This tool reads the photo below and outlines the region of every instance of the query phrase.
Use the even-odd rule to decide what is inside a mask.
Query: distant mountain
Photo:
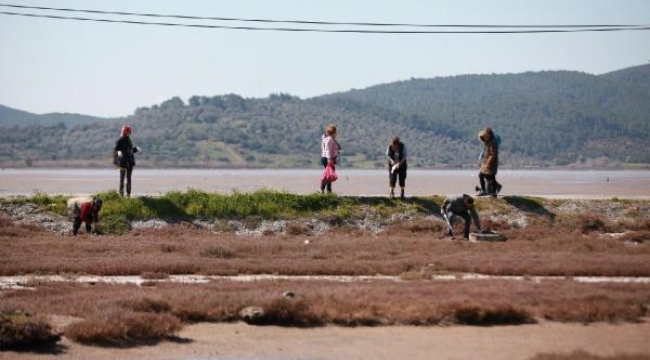
[[[11,108],[6,106],[0,105],[0,127],[4,127],[16,125],[20,127],[34,125],[52,125],[61,122],[68,126],[91,123],[106,120],[103,118],[79,114],[61,113],[52,113],[40,115],[35,114]]]
[[[650,64],[646,65],[642,65],[628,68],[600,75],[603,77],[622,84],[627,84],[634,88],[644,91],[646,95],[650,94]]]
[[[0,107],[0,165],[17,166],[25,163],[80,162],[109,165],[109,155],[122,123],[130,123],[134,127],[133,141],[145,151],[138,157],[140,166],[275,167],[317,167],[320,154],[320,137],[325,125],[332,123],[339,127],[343,167],[372,168],[385,166],[385,151],[390,137],[398,135],[406,142],[412,166],[431,167],[475,167],[480,149],[477,132],[489,125],[502,137],[501,160],[503,165],[513,167],[572,165],[585,166],[609,166],[619,164],[650,164],[650,65],[644,65],[600,75],[569,71],[547,71],[516,74],[466,75],[428,79],[413,79],[302,100],[287,94],[275,94],[263,99],[246,99],[234,94],[208,97],[195,95],[187,103],[176,97],[154,106],[140,108],[131,116],[119,119],[96,119],[64,114],[55,122],[52,115],[35,115]],[[21,116],[30,122],[30,116],[49,120],[19,127],[13,126]]]

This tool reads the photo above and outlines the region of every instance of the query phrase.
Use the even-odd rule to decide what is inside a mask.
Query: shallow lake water
[[[238,192],[249,192],[264,188],[279,190],[300,194],[314,193],[319,190],[319,181],[322,169],[243,170],[225,169],[142,169],[136,168],[133,173],[133,196],[162,194],[174,190],[198,189],[203,191],[227,193]],[[497,177],[503,188],[501,195],[528,195],[553,197],[600,198],[650,198],[650,171],[566,171],[544,170],[502,170]],[[32,195],[38,192],[54,194],[84,195],[118,188],[119,172],[114,169],[2,169],[0,173],[0,196],[19,195]],[[474,188],[478,183],[477,170],[422,170],[409,170],[406,182],[406,196],[440,195],[468,193],[474,195]],[[388,172],[384,170],[359,170],[338,168],[339,180],[333,184],[334,192],[340,195],[381,196],[388,194]]]

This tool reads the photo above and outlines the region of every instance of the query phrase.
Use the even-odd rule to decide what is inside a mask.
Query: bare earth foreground
[[[532,325],[484,327],[456,326],[452,327],[417,327],[409,326],[344,328],[331,326],[322,328],[306,329],[249,326],[243,323],[229,324],[201,324],[186,326],[179,334],[187,343],[164,342],[154,346],[120,349],[85,346],[74,343],[64,338],[62,342],[62,353],[55,355],[45,355],[9,352],[0,353],[0,359],[226,359],[231,360],[334,359],[530,359],[541,354],[569,355],[578,352],[598,355],[603,358],[614,359],[622,355],[636,355],[635,359],[650,358],[650,321],[637,324],[606,324],[600,323],[587,325],[546,322]]]
[[[595,356],[588,359],[650,359],[650,319],[646,318],[637,323],[594,323],[586,324],[540,321],[536,324],[511,326],[404,326],[295,328],[271,326],[253,326],[242,323],[202,323],[185,326],[179,333],[177,341],[164,341],[155,345],[120,348],[81,345],[63,337],[56,349],[40,352],[0,351],[0,359],[203,359],[226,360],[333,359],[532,359],[578,359],[589,353]],[[135,195],[164,193],[168,191],[195,188],[213,192],[253,191],[263,186],[296,193],[309,193],[315,191],[319,170],[242,171],[232,170],[136,170],[134,177]],[[504,194],[593,198],[650,198],[650,171],[630,172],[579,172],[505,171],[499,176],[504,185]],[[30,195],[36,192],[71,194],[87,194],[115,188],[117,174],[111,170],[1,170],[0,175],[0,196],[23,194]],[[473,171],[411,171],[409,175],[407,195],[423,195],[471,192],[477,178]],[[341,195],[383,195],[386,189],[384,171],[342,171],[334,189]],[[552,354],[557,357],[539,357],[543,354]],[[60,319],[63,326],[69,319]]]

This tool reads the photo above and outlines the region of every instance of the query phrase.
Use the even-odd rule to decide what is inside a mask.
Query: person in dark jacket
[[[76,236],[81,226],[82,222],[85,222],[85,226],[87,234],[92,232],[92,224],[95,223],[95,228],[94,232],[99,234],[98,225],[100,218],[99,213],[103,204],[102,199],[96,198],[91,201],[82,203],[81,205],[76,204],[74,205],[73,222],[73,235]]]
[[[127,125],[124,125],[121,130],[121,137],[116,141],[114,149],[113,159],[113,163],[119,168],[120,174],[119,191],[120,195],[124,196],[125,180],[126,177],[126,196],[130,197],[131,192],[132,176],[132,172],[135,165],[135,153],[139,152],[139,147],[134,147],[130,137],[132,130],[131,126]]]
[[[397,180],[399,180],[400,190],[400,198],[405,199],[405,182],[407,174],[407,151],[404,144],[399,137],[394,137],[386,150],[386,155],[388,158],[389,184],[389,194],[390,198],[394,198],[395,194],[394,191]]]
[[[447,197],[441,205],[441,214],[447,222],[447,229],[446,236],[453,236],[453,226],[456,216],[460,216],[464,219],[465,223],[463,236],[465,240],[469,240],[469,234],[471,223],[472,221],[480,234],[482,231],[480,221],[474,205],[474,200],[470,195],[464,194],[460,196]]]
[[[497,142],[493,131],[490,127],[486,127],[485,129],[479,132],[478,136],[480,140],[484,145],[484,149],[482,154],[482,158],[479,176],[480,187],[478,196],[482,196],[489,195],[495,197],[501,191],[502,185],[497,182],[496,178],[499,162],[499,151]]]

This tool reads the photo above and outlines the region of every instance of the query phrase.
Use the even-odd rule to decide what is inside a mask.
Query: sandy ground
[[[310,169],[278,170],[221,170],[135,169],[133,176],[133,196],[160,194],[175,190],[185,191],[190,188],[213,192],[230,193],[234,191],[247,192],[268,188],[301,194],[314,193],[319,189],[318,183],[322,170]],[[497,177],[503,185],[502,195],[529,195],[553,197],[590,198],[650,198],[650,171],[545,171],[501,170]],[[91,169],[87,170],[65,169],[0,169],[0,196],[21,194],[32,195],[38,191],[51,194],[85,195],[118,188],[119,174],[115,169]],[[417,196],[474,193],[474,188],[478,183],[476,170],[419,170],[409,170],[406,186],[406,196]],[[388,194],[388,172],[381,170],[357,170],[338,168],[339,179],[333,186],[334,192],[340,195],[360,195],[375,196]]]
[[[485,327],[456,326],[452,327],[377,327],[345,328],[330,326],[321,328],[307,329],[250,326],[243,323],[227,324],[201,324],[186,326],[179,334],[182,340],[175,342],[164,342],[157,345],[123,349],[118,349],[84,346],[73,343],[64,338],[57,355],[28,353],[0,352],[0,359],[222,359],[234,360],[327,359],[465,359],[528,359],[540,353],[568,354],[578,350],[601,356],[641,354],[650,357],[650,321],[638,324],[597,324],[587,325],[544,322],[532,325]]]

